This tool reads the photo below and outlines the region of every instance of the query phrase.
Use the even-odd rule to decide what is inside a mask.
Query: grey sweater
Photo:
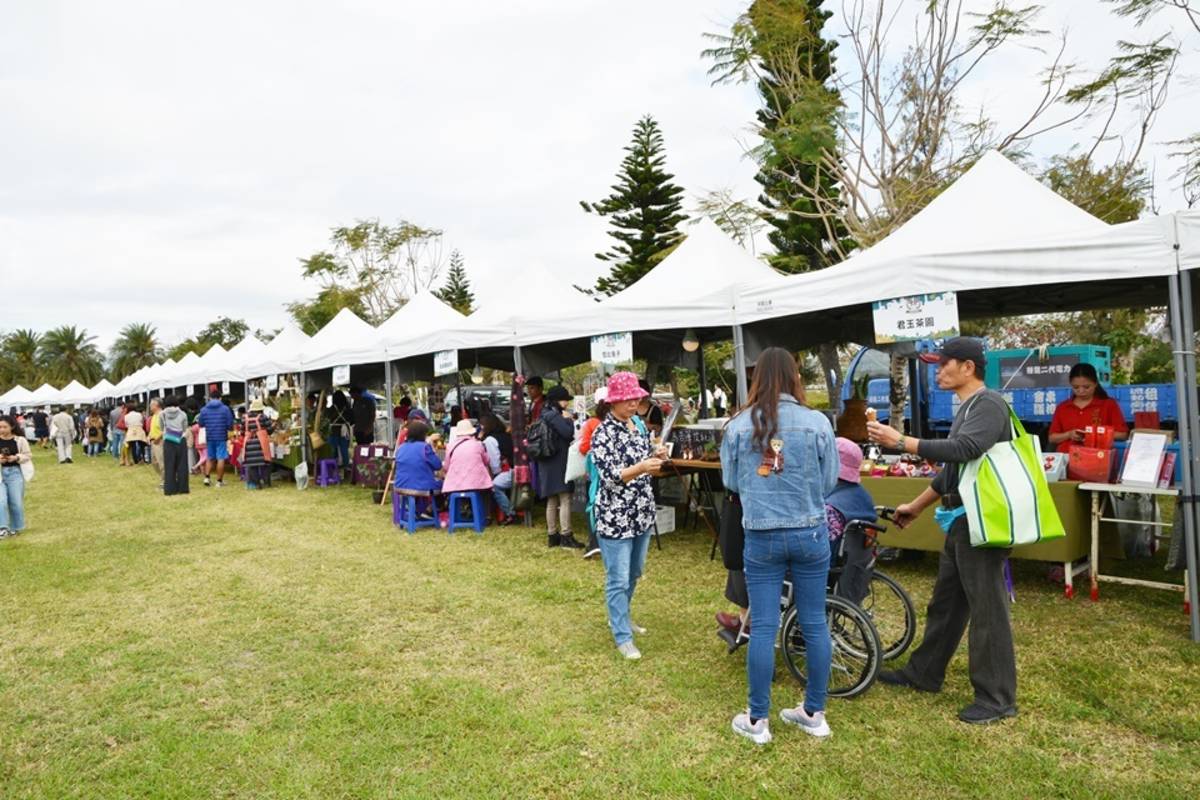
[[[959,465],[980,457],[998,442],[1009,441],[1012,433],[1008,406],[1001,394],[993,390],[983,389],[961,404],[955,416],[947,439],[937,440],[920,440],[918,450],[920,456],[934,462],[946,463],[945,469],[932,481],[931,488],[940,495],[957,492],[959,477]]]

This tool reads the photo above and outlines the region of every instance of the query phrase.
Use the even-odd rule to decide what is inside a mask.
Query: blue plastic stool
[[[457,528],[472,528],[478,533],[483,533],[485,524],[484,510],[482,500],[478,491],[466,491],[462,492],[453,492],[448,496],[449,512],[448,533],[452,533]],[[471,507],[471,517],[467,520],[459,516],[461,501],[469,498]]]
[[[435,500],[431,492],[411,493],[401,489],[393,489],[393,521],[396,526],[405,528],[409,534],[414,534],[417,528],[428,527],[439,527],[438,516]],[[418,518],[417,503],[418,498],[427,498],[430,503],[431,518],[427,519]]]

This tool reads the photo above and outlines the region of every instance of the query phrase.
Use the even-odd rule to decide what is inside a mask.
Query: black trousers
[[[871,563],[874,556],[873,549],[866,547],[866,538],[863,533],[853,530],[843,534],[843,551],[845,559],[835,591],[838,595],[856,604],[861,604],[868,594],[872,570]]]
[[[188,460],[187,447],[183,442],[177,443],[163,439],[163,473],[164,495],[184,494],[189,493]]]
[[[944,681],[946,669],[969,625],[968,642],[969,672],[976,703],[991,710],[1002,711],[1015,710],[1017,677],[1007,589],[1003,573],[1003,564],[1011,551],[1007,549],[975,548],[970,545],[968,521],[961,516],[952,527],[940,556],[938,573],[928,608],[925,635],[902,672],[913,684],[930,691],[940,690]]]

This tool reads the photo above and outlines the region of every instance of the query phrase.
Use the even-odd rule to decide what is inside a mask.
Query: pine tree
[[[587,294],[612,295],[633,284],[651,269],[681,241],[682,235],[676,227],[688,218],[682,211],[683,188],[671,182],[674,176],[665,171],[664,141],[659,126],[648,114],[637,122],[618,175],[618,183],[612,187],[612,194],[597,203],[580,202],[585,211],[611,217],[613,229],[608,232],[619,243],[608,252],[595,254],[597,258],[613,265],[610,274],[597,280],[595,287]]]
[[[474,296],[471,290],[462,255],[456,250],[450,254],[450,262],[446,282],[442,289],[433,294],[442,301],[464,314],[472,313],[474,300]]]

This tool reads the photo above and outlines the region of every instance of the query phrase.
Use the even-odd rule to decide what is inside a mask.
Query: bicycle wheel
[[[878,570],[874,570],[868,586],[868,593],[858,605],[864,611],[875,627],[881,643],[883,661],[892,660],[900,656],[911,646],[916,634],[917,618],[915,607],[910,597],[894,578]],[[831,571],[831,585],[836,586],[842,570],[839,568]]]
[[[831,595],[826,597],[826,617],[832,641],[832,661],[828,692],[830,696],[848,698],[858,696],[867,690],[875,680],[882,661],[882,648],[875,628],[861,609],[841,598]],[[787,612],[781,630],[781,645],[787,667],[801,684],[806,683],[805,666],[805,644],[801,628],[796,619],[796,610],[793,606]]]

